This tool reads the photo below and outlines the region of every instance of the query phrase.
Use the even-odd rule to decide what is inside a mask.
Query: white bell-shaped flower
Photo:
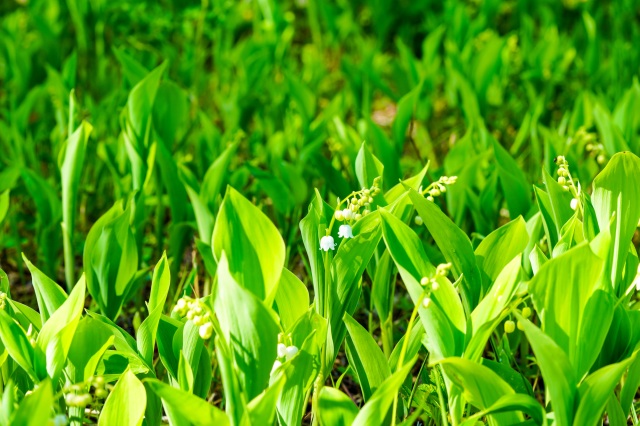
[[[286,355],[286,345],[279,343],[277,346],[277,357],[280,358],[284,358]]]
[[[352,238],[354,237],[351,226],[344,224],[346,225],[342,225],[339,227],[338,236],[341,238]]]
[[[287,361],[288,361],[299,352],[297,347],[292,345],[293,346],[288,346],[286,349],[286,357]]]
[[[577,198],[573,198],[570,203],[570,205],[571,209],[576,210],[576,209],[578,205],[579,201]]]
[[[321,238],[320,243],[320,249],[324,251],[334,250],[336,245],[332,236],[325,236]]]

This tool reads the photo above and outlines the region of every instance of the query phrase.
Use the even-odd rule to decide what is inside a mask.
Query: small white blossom
[[[332,236],[325,236],[321,238],[320,243],[320,249],[324,251],[334,250],[336,245]]]
[[[431,306],[432,302],[432,301],[429,297],[425,297],[422,302],[423,307],[425,308],[429,308]]]
[[[353,238],[352,228],[348,225],[344,224],[346,225],[342,225],[339,227],[338,236],[341,238]]]
[[[579,201],[577,198],[573,198],[570,203],[570,205],[571,209],[576,210],[576,209],[578,205]]]
[[[295,346],[288,346],[286,349],[286,358],[288,362],[293,356],[295,356],[298,352],[298,348]]]
[[[342,211],[342,215],[345,220],[349,220],[353,219],[354,215],[354,213],[351,209],[347,208]]]
[[[277,357],[280,358],[284,358],[286,355],[286,345],[279,343],[277,346]]]
[[[419,226],[421,226],[423,223],[423,218],[422,220],[421,216],[416,216],[414,219],[415,224]]]

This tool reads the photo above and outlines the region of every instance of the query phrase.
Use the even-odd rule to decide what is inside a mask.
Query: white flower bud
[[[199,327],[199,333],[200,337],[204,340],[208,340],[212,335],[213,331],[213,324],[210,322],[204,324]]]
[[[425,297],[422,302],[423,307],[425,308],[429,308],[431,306],[432,302],[432,301],[429,297]]]
[[[414,219],[414,223],[419,226],[421,226],[423,223],[423,218],[422,220],[421,216],[416,216]]]

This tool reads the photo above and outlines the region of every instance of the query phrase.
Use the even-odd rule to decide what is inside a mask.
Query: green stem
[[[442,376],[438,364],[435,368],[436,372],[436,384],[439,402],[442,419],[441,425],[448,426],[447,411],[446,413],[444,397],[441,387],[442,385]]]

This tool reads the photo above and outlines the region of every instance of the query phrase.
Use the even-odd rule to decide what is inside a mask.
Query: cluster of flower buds
[[[516,323],[512,320],[507,320],[504,325],[504,329],[505,333],[509,334],[514,332],[516,328]],[[528,318],[532,316],[532,311],[530,307],[526,306],[522,309],[521,313],[524,318]],[[517,329],[524,331],[524,326],[522,322],[518,320],[517,323]]]
[[[558,156],[555,160],[558,166],[558,183],[562,186],[565,191],[569,191],[572,193],[573,197],[570,203],[570,207],[574,210],[576,210],[580,204],[581,187],[579,181],[576,185],[573,179],[569,170],[569,165],[567,161],[564,156]]]
[[[213,330],[213,324],[211,320],[211,316],[206,307],[199,299],[195,299],[185,296],[183,298],[179,299],[174,308],[173,311],[181,317],[185,317],[199,327],[199,334],[202,339],[207,340],[212,336]]]
[[[31,346],[35,348],[37,341],[37,333],[32,324],[29,324],[29,326],[27,332],[27,336],[31,345]]]
[[[451,185],[455,184],[457,180],[457,176],[453,176],[449,177],[445,176],[441,176],[439,180],[430,184],[426,189],[419,188],[419,192],[423,195],[427,195],[427,200],[434,201],[434,199],[447,191],[447,185]]]
[[[425,295],[422,300],[422,304],[424,308],[429,308],[432,303],[431,297],[431,293],[438,290],[439,286],[438,279],[442,278],[447,276],[452,266],[452,263],[446,263],[444,264],[439,264],[436,268],[435,274],[431,277],[422,277],[420,283],[425,289]]]
[[[83,408],[89,405],[93,402],[93,398],[90,393],[86,392],[84,384],[75,384],[65,389],[68,393],[65,394],[65,402],[68,407],[79,407]]]
[[[0,309],[4,310],[6,305],[7,294],[4,292],[0,291]]]
[[[370,213],[370,207],[373,202],[373,197],[377,195],[381,192],[380,185],[380,177],[376,177],[373,182],[372,186],[369,188],[364,188],[351,194],[346,200],[347,206],[345,209],[335,211],[335,219],[341,222],[345,222],[350,223],[359,220],[361,217]],[[339,201],[338,206],[341,204]]]
[[[290,360],[298,353],[299,349],[292,344],[291,336],[290,334],[285,337],[283,333],[280,333],[278,337],[277,352],[277,358],[275,361],[271,371],[272,375],[284,362],[286,362]]]

